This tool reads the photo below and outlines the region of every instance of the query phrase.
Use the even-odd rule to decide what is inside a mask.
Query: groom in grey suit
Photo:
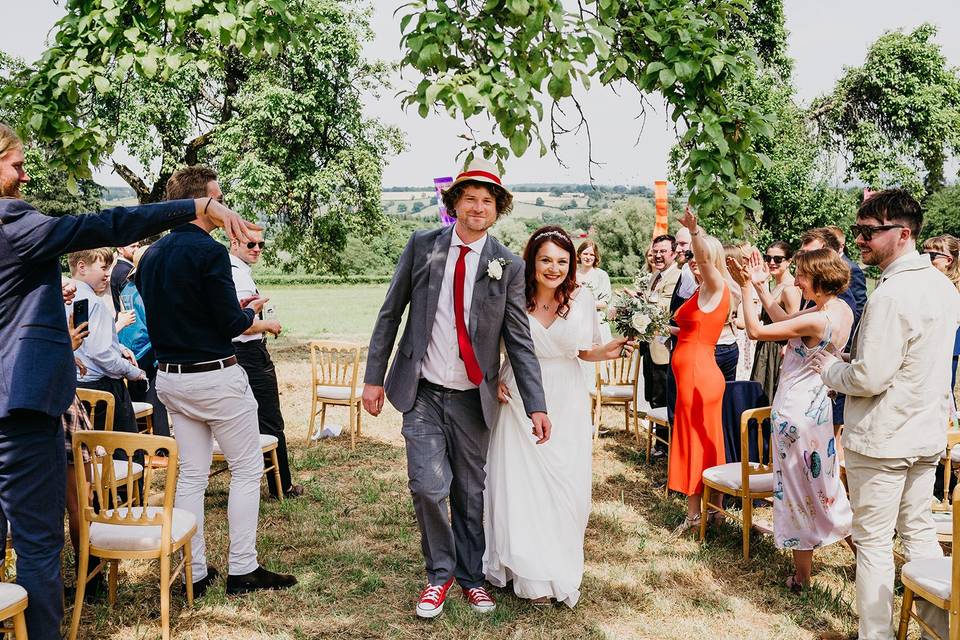
[[[524,406],[532,421],[534,434],[542,444],[550,437],[551,424],[547,416],[539,364],[536,358],[527,320],[523,261],[486,232],[500,216],[512,210],[512,195],[503,186],[492,164],[476,159],[445,192],[442,200],[457,221],[453,227],[414,233],[402,254],[374,327],[364,381],[363,405],[372,416],[381,413],[385,394],[403,416],[402,433],[406,443],[409,483],[422,540],[428,583],[419,598],[416,615],[430,619],[441,613],[447,592],[456,578],[474,611],[489,612],[496,607],[485,587],[482,560],[485,548],[483,526],[483,495],[489,430],[497,419],[501,339],[513,367]],[[407,322],[388,376],[387,365],[403,313],[409,305]]]

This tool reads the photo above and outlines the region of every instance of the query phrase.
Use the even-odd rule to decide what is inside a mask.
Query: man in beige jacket
[[[866,264],[879,266],[883,273],[866,306],[854,341],[849,364],[823,353],[814,364],[828,387],[847,395],[843,441],[853,514],[853,539],[857,547],[857,598],[860,640],[892,640],[894,565],[892,551],[894,531],[900,532],[907,560],[942,556],[931,515],[931,498],[939,455],[946,447],[946,426],[951,403],[950,353],[960,318],[960,296],[950,282],[915,247],[922,220],[921,205],[902,189],[877,192],[860,207],[852,232]],[[946,612],[918,600],[918,613],[946,638]]]

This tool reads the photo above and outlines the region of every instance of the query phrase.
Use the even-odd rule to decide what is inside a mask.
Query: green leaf
[[[156,75],[158,64],[156,57],[152,54],[150,54],[140,59],[140,66],[145,76],[152,79]]]
[[[629,67],[627,60],[623,57],[617,57],[614,63],[616,67],[621,73],[625,74]]]
[[[72,195],[76,196],[79,192],[77,181],[75,176],[72,173],[67,176],[66,185],[68,192]]]
[[[568,75],[561,79],[554,76],[548,81],[548,94],[555,100],[559,100],[565,97],[572,95],[572,89],[571,82]]]
[[[126,39],[131,43],[136,44],[140,37],[140,30],[135,26],[124,30],[123,34]]]
[[[659,45],[663,43],[664,39],[663,35],[652,27],[647,26],[643,31],[644,35],[649,39]]]
[[[110,88],[110,84],[108,80],[104,77],[97,74],[94,78],[94,84],[97,91],[102,94],[108,92]]]
[[[670,69],[666,68],[659,71],[659,82],[663,88],[667,88],[672,87],[675,83],[677,78],[675,73]]]
[[[510,143],[511,149],[515,157],[519,157],[523,155],[529,144],[527,136],[518,131],[510,139]]]
[[[32,130],[37,131],[41,129],[43,122],[43,115],[39,113],[34,113],[29,120],[29,125]]]

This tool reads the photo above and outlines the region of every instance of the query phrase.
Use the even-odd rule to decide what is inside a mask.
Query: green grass
[[[262,293],[270,298],[276,310],[276,316],[283,326],[283,336],[299,341],[322,338],[327,339],[366,340],[372,331],[379,309],[383,302],[387,285],[350,285],[346,286],[313,286],[267,287]]]

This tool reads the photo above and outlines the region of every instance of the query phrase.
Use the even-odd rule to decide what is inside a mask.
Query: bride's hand
[[[618,358],[629,357],[637,345],[637,341],[624,338],[617,338],[604,345],[602,348],[603,359],[609,360]]]
[[[497,396],[498,400],[501,404],[505,404],[509,402],[512,397],[509,388],[501,381],[498,386],[498,392]]]
[[[751,276],[747,269],[740,261],[733,257],[726,257],[726,265],[729,273],[733,280],[741,287],[748,286],[751,281]]]

